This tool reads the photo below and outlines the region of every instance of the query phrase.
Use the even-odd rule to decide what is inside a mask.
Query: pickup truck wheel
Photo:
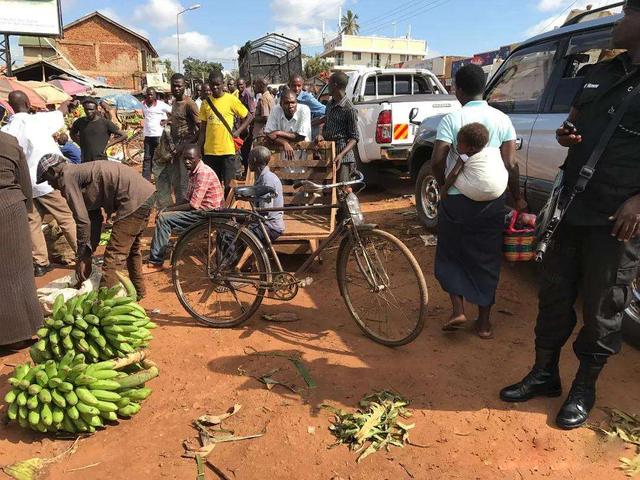
[[[423,164],[418,174],[415,188],[416,208],[419,219],[424,226],[429,229],[434,229],[437,225],[438,207],[440,198],[438,182],[432,172],[431,166],[429,162]]]
[[[361,161],[357,147],[354,150],[354,154],[356,161],[356,166],[357,170],[361,172],[364,176],[364,180],[367,186],[376,186],[381,185],[381,179],[378,170],[375,165],[369,164],[365,164]]]
[[[633,298],[630,306],[625,310],[623,318],[622,327],[623,336],[625,341],[636,348],[640,350],[640,278],[637,278],[635,282],[632,285]]]

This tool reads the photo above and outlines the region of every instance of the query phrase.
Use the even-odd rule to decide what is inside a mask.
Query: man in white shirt
[[[282,93],[280,97],[280,105],[276,105],[271,112],[268,118],[264,131],[265,135],[273,142],[282,147],[287,158],[293,159],[294,155],[294,151],[290,142],[310,141],[311,135],[311,113],[309,108],[305,105],[298,104],[295,92],[286,88]]]
[[[147,88],[145,99],[142,105],[144,120],[144,152],[143,169],[142,176],[149,181],[151,177],[153,156],[157,147],[158,147],[163,130],[163,126],[171,112],[171,106],[157,98],[156,90],[152,87]]]
[[[66,239],[73,251],[77,252],[76,227],[72,214],[66,201],[58,191],[52,189],[48,183],[36,184],[36,169],[41,158],[47,154],[62,155],[58,145],[52,135],[64,127],[64,117],[60,111],[29,114],[31,107],[29,99],[22,91],[14,91],[9,94],[9,102],[15,113],[10,119],[8,124],[2,128],[2,131],[15,137],[24,152],[28,165],[32,183],[33,199],[33,211],[28,215],[31,233],[34,274],[38,277],[42,276],[52,269],[49,263],[47,246],[42,229],[44,215],[48,213],[52,215],[60,227]]]

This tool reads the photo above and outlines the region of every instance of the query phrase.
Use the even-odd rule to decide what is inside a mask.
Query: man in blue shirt
[[[307,106],[311,111],[312,120],[321,117],[325,115],[325,106],[321,103],[310,93],[303,90],[304,80],[299,74],[295,74],[290,77],[289,86],[296,94],[298,103]]]
[[[79,146],[69,139],[67,133],[62,132],[55,135],[54,134],[54,138],[58,144],[61,152],[64,157],[68,159],[70,163],[77,164],[81,164],[81,151]]]

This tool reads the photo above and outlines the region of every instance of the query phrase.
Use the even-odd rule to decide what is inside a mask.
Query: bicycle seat
[[[269,195],[275,196],[276,193],[274,188],[268,186],[262,185],[257,186],[251,186],[239,187],[235,189],[235,197],[239,199],[249,200],[253,200],[265,197]]]

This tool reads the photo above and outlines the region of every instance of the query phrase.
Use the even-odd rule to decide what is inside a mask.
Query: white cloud
[[[148,39],[149,37],[149,32],[144,29],[130,24],[126,21],[121,18],[113,9],[109,8],[105,8],[98,10],[98,12],[131,30]]]
[[[133,19],[138,22],[143,22],[159,29],[166,29],[171,27],[175,28],[176,22],[176,14],[185,8],[181,3],[176,0],[149,0],[142,5],[136,7],[133,13]],[[184,15],[182,15],[181,24],[184,22]]]
[[[545,11],[558,11],[552,16],[548,17],[529,28],[526,32],[527,37],[534,36],[552,30],[561,26],[565,21],[571,10],[580,9],[585,9],[588,5],[592,5],[593,9],[605,6],[611,4],[611,0],[580,0],[572,6],[573,0],[539,0],[538,5],[538,9]],[[620,8],[614,9],[614,11],[619,12]]]
[[[323,37],[321,28],[306,28],[293,25],[280,25],[275,28],[274,32],[284,35],[295,40],[299,40],[304,48],[317,47],[323,47]],[[334,28],[333,30],[325,30],[325,35],[328,40],[330,40],[336,37],[337,33]]]
[[[180,34],[180,55],[182,60],[190,56],[203,60],[213,61],[221,63],[228,69],[235,68],[239,46],[235,45],[227,46],[222,46],[213,41],[209,36],[196,31],[188,31]],[[157,43],[162,58],[169,58],[172,62],[174,68],[177,68],[177,38],[175,33],[173,35],[161,38]]]
[[[346,0],[307,0],[303,1],[295,0],[271,0],[272,17],[281,25],[288,25],[300,27],[304,26],[308,27],[321,28],[322,19],[337,26],[339,12]]]

